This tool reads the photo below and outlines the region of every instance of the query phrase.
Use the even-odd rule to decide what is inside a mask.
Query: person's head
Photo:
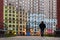
[[[41,21],[42,24],[45,24],[43,23],[45,22]]]

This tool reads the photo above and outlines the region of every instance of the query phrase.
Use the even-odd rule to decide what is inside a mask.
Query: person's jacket
[[[47,27],[46,26],[44,23],[42,24],[43,23],[39,24],[40,29],[43,30]]]

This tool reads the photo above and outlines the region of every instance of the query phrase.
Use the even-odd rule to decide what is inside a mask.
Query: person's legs
[[[41,30],[41,36],[44,36],[44,30]]]

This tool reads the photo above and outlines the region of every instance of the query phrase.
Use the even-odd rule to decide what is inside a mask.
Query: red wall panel
[[[0,0],[0,29],[3,29],[3,0]]]
[[[57,27],[60,28],[60,0],[57,0]]]

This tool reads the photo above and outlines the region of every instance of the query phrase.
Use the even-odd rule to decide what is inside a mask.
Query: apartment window
[[[19,10],[22,11],[22,9]]]
[[[15,13],[15,11],[12,12]]]
[[[16,29],[18,32],[18,25],[16,25]]]
[[[8,19],[11,20],[11,18]]]
[[[23,10],[23,14],[24,16],[24,12]]]
[[[27,13],[26,14],[27,16]]]
[[[11,7],[8,8],[11,9]]]
[[[16,11],[16,15],[18,12],[19,11]]]
[[[9,11],[5,10],[5,14],[6,13]]]
[[[18,23],[18,22],[19,21],[15,22]]]
[[[25,16],[23,16],[25,19],[26,14]]]
[[[18,27],[18,25],[15,26]]]
[[[13,6],[13,11],[15,9]]]
[[[23,32],[20,32],[20,35],[23,35]],[[21,29],[20,31],[22,31]]]
[[[22,15],[19,16],[22,17]]]
[[[25,11],[23,8],[23,13]]]
[[[15,30],[15,28],[12,29]]]
[[[7,20],[7,18],[4,19]]]
[[[22,14],[22,12],[19,13]]]
[[[15,23],[15,21],[12,22]]]
[[[11,27],[11,25],[8,26]]]
[[[25,21],[24,18],[23,21]]]
[[[22,27],[22,25],[19,26]]]
[[[11,23],[11,21],[8,22]]]
[[[5,20],[5,23],[7,23],[7,20]]]
[[[15,18],[12,19],[15,20]]]
[[[11,16],[11,14],[8,15]]]
[[[15,17],[15,15],[12,16]]]
[[[22,29],[19,30],[22,31]]]
[[[28,18],[30,18],[29,16]]]
[[[15,27],[15,25],[12,26]]]
[[[11,10],[9,10],[9,13],[11,13]]]
[[[20,18],[20,21],[22,21],[22,18]]]
[[[25,25],[23,25],[23,28],[25,28]]]
[[[25,29],[22,30],[25,31]]]
[[[5,9],[7,9],[7,6],[5,6]]]
[[[22,21],[20,21],[20,24],[22,24]]]
[[[4,15],[7,16],[7,14]]]
[[[11,5],[11,3],[8,4]]]

